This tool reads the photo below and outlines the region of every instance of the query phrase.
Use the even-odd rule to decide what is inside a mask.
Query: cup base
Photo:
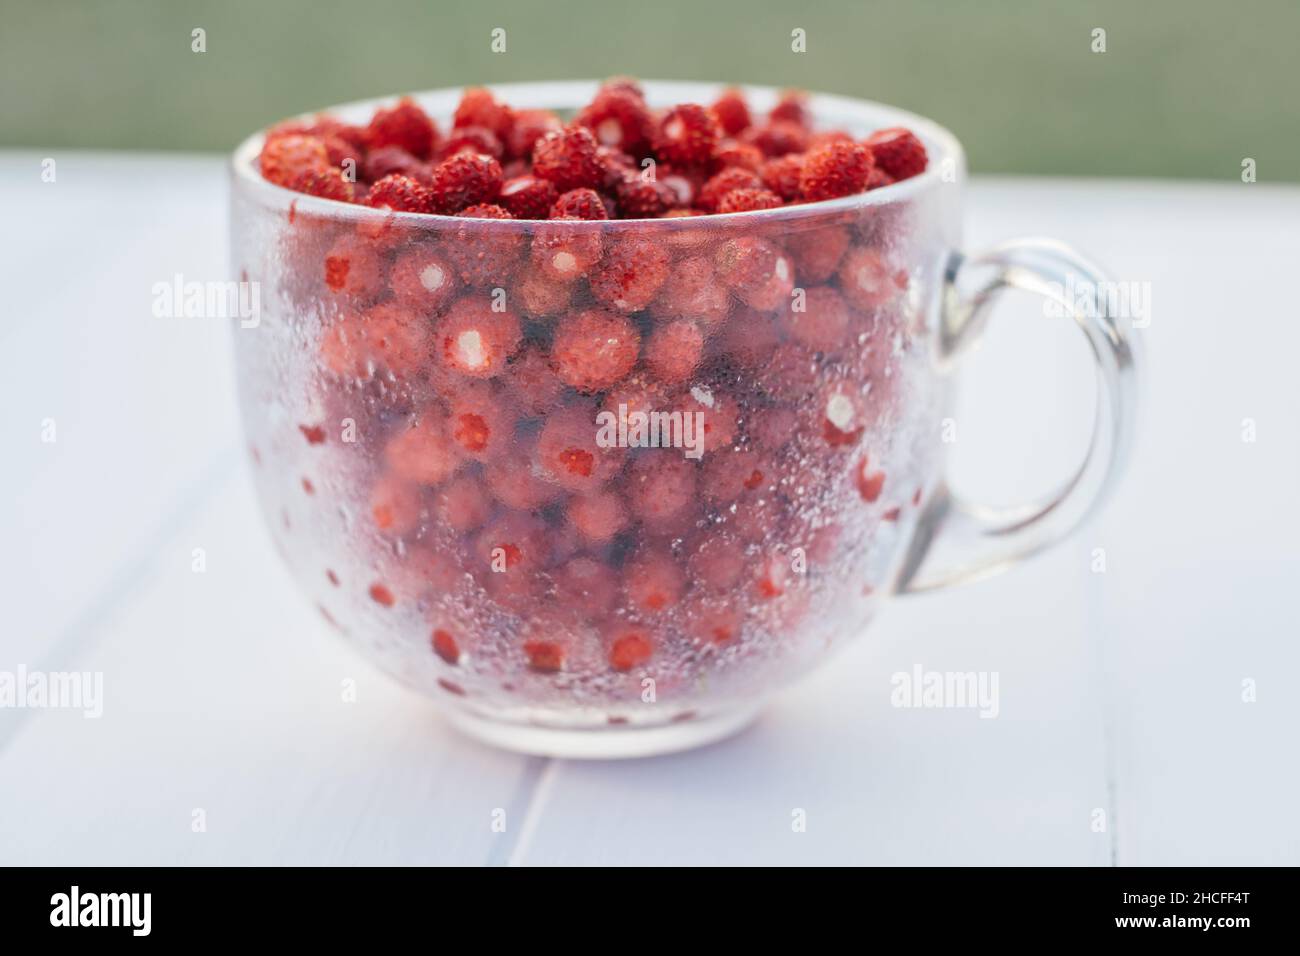
[[[646,757],[685,751],[720,741],[740,732],[755,720],[761,711],[760,704],[709,714],[700,714],[686,720],[648,726],[617,724],[596,728],[576,728],[514,723],[493,719],[465,710],[455,710],[446,714],[453,727],[466,736],[498,748],[524,754],[570,759],[598,760]]]

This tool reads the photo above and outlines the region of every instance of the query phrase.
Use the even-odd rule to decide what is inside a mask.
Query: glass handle
[[[1062,539],[1089,517],[1108,496],[1125,464],[1132,440],[1137,402],[1137,375],[1134,342],[1111,307],[1118,297],[1095,295],[1095,303],[1071,301],[1066,288],[1109,289],[1105,275],[1066,245],[1051,240],[1021,239],[1003,244],[976,256],[953,255],[945,277],[939,359],[942,367],[949,367],[980,334],[999,291],[1010,288],[1035,292],[1058,303],[1083,331],[1096,361],[1098,390],[1095,420],[1087,453],[1076,473],[1053,494],[1043,500],[1010,509],[994,509],[962,499],[941,483],[924,509],[898,579],[897,590],[902,593],[930,590],[995,574]]]

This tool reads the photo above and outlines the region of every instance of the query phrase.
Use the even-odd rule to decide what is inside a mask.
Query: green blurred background
[[[1295,48],[1300,32],[1300,0],[883,0],[879,2],[840,0],[636,0],[524,0],[453,3],[406,0],[343,3],[301,0],[4,0],[0,12],[0,146],[228,150],[249,132],[281,117],[338,102],[400,91],[499,81],[598,77],[622,72],[645,77],[738,81],[823,90],[881,100],[930,115],[964,139],[973,171],[1238,179],[1244,156],[1257,160],[1259,181],[1300,179],[1300,69]],[[490,31],[507,30],[507,53],[490,52]],[[191,53],[191,29],[206,29],[207,53]],[[807,53],[791,53],[791,30],[806,30]],[[1105,28],[1107,52],[1092,53],[1092,29]]]

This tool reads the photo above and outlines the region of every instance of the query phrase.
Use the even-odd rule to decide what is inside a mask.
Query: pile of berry
[[[254,415],[254,442],[293,457],[292,490],[316,526],[343,511],[366,516],[365,565],[299,550],[340,595],[326,615],[348,625],[350,600],[399,622],[402,609],[419,616],[417,640],[450,668],[437,682],[453,694],[521,688],[531,680],[637,677],[645,672],[690,687],[702,668],[797,644],[810,616],[855,627],[849,606],[870,591],[866,559],[874,530],[920,505],[923,474],[883,438],[899,423],[910,354],[909,273],[895,260],[897,210],[812,209],[798,222],[761,217],[613,227],[580,220],[697,216],[812,202],[875,188],[924,170],[925,150],[910,132],[893,128],[859,141],[839,132],[814,132],[803,98],[790,93],[759,123],[733,90],[712,105],[650,110],[633,82],[607,83],[567,127],[549,111],[511,110],[483,90],[467,90],[447,135],[410,99],[378,111],[366,128],[323,117],[271,129],[260,159],[264,177],[298,191],[395,210],[480,219],[352,219],[290,212],[276,254],[244,265],[288,304],[293,350],[309,335],[315,350],[289,359],[306,365],[317,393],[295,405],[298,429],[283,435]],[[597,415],[622,410],[702,416],[702,455],[680,448],[610,447],[598,439]],[[248,362],[277,367],[265,347],[240,337]],[[337,434],[340,421],[356,423],[356,444]],[[819,580],[830,603],[819,610],[812,597]],[[350,558],[363,547],[339,530]],[[342,174],[347,160],[356,160],[357,182]],[[524,227],[483,220],[534,219]],[[255,386],[266,395],[273,370]]]
[[[568,125],[550,110],[514,110],[480,87],[466,90],[445,137],[436,122],[409,97],[376,112],[366,127],[350,125],[325,115],[281,124],[269,130],[260,160],[261,174],[271,182],[311,195],[404,212],[502,219],[636,219],[752,211],[836,198],[882,187],[925,171],[927,160],[923,144],[902,127],[877,131],[860,142],[841,130],[814,131],[804,96],[787,92],[762,122],[755,122],[741,92],[726,90],[711,107],[688,103],[664,110],[651,110],[634,80],[618,79],[607,82]]]

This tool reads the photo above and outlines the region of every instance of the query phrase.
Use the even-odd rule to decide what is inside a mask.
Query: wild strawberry
[[[778,100],[767,116],[770,122],[790,122],[805,128],[809,127],[811,120],[811,116],[808,105],[808,98],[805,92],[795,89],[782,90]]]
[[[605,220],[609,218],[606,208],[601,198],[592,188],[579,188],[561,194],[550,211],[549,219]]]
[[[318,197],[349,203],[355,201],[355,189],[353,183],[345,179],[340,170],[331,167],[324,169],[311,169],[301,171],[294,176],[288,187],[298,192]]]
[[[706,181],[701,188],[696,198],[696,204],[705,211],[714,212],[724,196],[734,190],[762,188],[762,182],[757,174],[749,170],[737,167],[731,167],[723,170]]]
[[[703,451],[707,453],[729,448],[736,439],[739,424],[740,412],[736,400],[720,389],[703,386],[693,386],[678,397],[672,408],[690,416],[703,416],[695,421],[702,421],[703,432],[702,443]]]
[[[789,303],[794,283],[793,267],[789,256],[767,241],[749,236],[744,236],[721,243],[715,254],[715,266],[718,275],[746,304],[763,311],[772,311]]]
[[[744,544],[727,533],[710,530],[696,538],[693,550],[688,551],[687,566],[691,580],[700,587],[713,592],[726,592],[732,589],[740,579],[747,566]]]
[[[600,188],[607,190],[613,188],[616,183],[629,173],[638,174],[642,171],[634,158],[621,150],[614,147],[601,145],[597,150],[597,160],[602,169],[603,174]]]
[[[535,109],[515,111],[513,125],[506,139],[508,156],[530,160],[536,141],[546,134],[563,128],[563,124],[559,117],[549,110]]]
[[[745,135],[745,140],[758,148],[770,159],[793,153],[803,153],[808,147],[808,135],[802,127],[794,123],[782,121],[772,121],[763,126],[751,127]]]
[[[664,196],[669,197],[669,205],[678,208],[690,207],[696,202],[699,191],[705,180],[703,172],[689,169],[678,169],[670,166],[666,167],[661,165],[657,172],[656,181],[667,191]]]
[[[627,672],[643,665],[650,660],[654,652],[654,642],[642,630],[629,628],[624,626],[610,644],[609,655],[609,665],[614,671]]]
[[[675,532],[682,529],[683,521],[688,519],[695,506],[697,471],[694,463],[670,450],[661,450],[645,452],[632,463],[629,474],[625,482],[629,502],[633,512],[650,532]]]
[[[394,475],[419,484],[439,485],[454,473],[462,459],[448,433],[445,415],[437,407],[431,406],[423,410],[412,423],[396,432],[389,440],[384,451],[385,460]]]
[[[720,332],[715,344],[716,349],[730,363],[748,372],[763,369],[781,339],[776,326],[769,317],[748,306],[741,306],[730,316]]]
[[[725,321],[731,305],[730,297],[726,287],[717,280],[712,263],[708,258],[697,256],[678,261],[650,308],[651,315],[660,320],[679,318],[695,318],[706,331],[713,332],[720,328]]]
[[[592,494],[575,496],[568,502],[567,513],[568,523],[584,540],[592,544],[604,544],[628,526],[628,514],[626,506],[620,495],[613,491],[603,490]]]
[[[619,216],[624,219],[645,219],[656,218],[677,201],[676,195],[671,188],[656,180],[647,179],[636,173],[629,172],[621,177],[613,187]]]
[[[756,451],[733,448],[727,448],[705,458],[700,484],[702,497],[716,505],[729,504],[747,492],[760,490],[772,483]]]
[[[419,486],[401,478],[383,476],[371,488],[370,501],[371,517],[375,526],[384,533],[399,537],[407,535],[421,523],[423,505]]]
[[[850,249],[845,255],[838,269],[840,289],[844,297],[855,307],[864,310],[870,310],[885,305],[894,300],[907,285],[907,274],[890,268],[875,250],[861,246]]]
[[[775,208],[784,204],[780,196],[766,189],[739,189],[733,190],[724,195],[717,208],[719,214],[737,213]]]
[[[527,659],[529,668],[537,672],[545,674],[560,672],[564,667],[565,653],[563,645],[555,641],[537,640],[528,640],[523,643],[522,649]]]
[[[318,137],[299,135],[279,135],[266,140],[259,158],[260,171],[265,179],[275,184],[291,188],[295,179],[302,173],[323,171],[329,168],[328,154],[324,143]]]
[[[537,473],[567,490],[582,493],[595,492],[621,470],[625,451],[617,446],[603,447],[598,441],[598,429],[595,410],[586,404],[557,410],[548,415],[537,441],[535,460]]]
[[[468,127],[484,127],[500,139],[509,135],[514,124],[514,115],[510,107],[498,101],[490,91],[484,88],[466,88],[453,116],[453,129],[462,129]]]
[[[549,220],[545,225],[539,224],[533,233],[531,248],[531,260],[545,278],[563,282],[572,282],[584,275],[599,261],[603,248],[601,233],[596,229],[571,225],[581,220]]]
[[[833,275],[851,241],[848,229],[836,226],[820,226],[815,228],[789,233],[785,238],[785,246],[794,263],[796,272],[801,282],[810,284],[824,282]]]
[[[707,647],[725,645],[740,639],[743,626],[743,613],[740,609],[716,600],[698,599],[691,602],[687,628],[689,634],[693,639]]]
[[[522,514],[506,514],[490,523],[477,537],[474,546],[475,561],[479,563],[479,570],[488,577],[507,576],[520,572],[531,572],[545,567],[550,558],[550,535],[547,524],[537,518]]]
[[[868,191],[893,184],[896,180],[883,170],[878,167],[873,167],[867,181],[866,190]]]
[[[432,169],[429,189],[432,194],[433,211],[442,214],[453,214],[473,205],[494,202],[504,181],[500,164],[492,157],[474,153],[459,153],[443,161]]]
[[[591,131],[599,144],[616,148],[628,154],[641,155],[647,148],[650,132],[650,114],[642,97],[626,89],[616,87],[600,89],[590,104],[578,113],[575,122]]]
[[[385,607],[392,607],[395,603],[396,599],[391,590],[381,582],[376,582],[371,585],[368,592],[370,597],[377,603]]]
[[[621,240],[609,250],[603,262],[595,268],[589,278],[589,285],[593,296],[598,302],[626,313],[641,311],[650,303],[667,278],[670,270],[670,255],[660,244],[644,239],[635,238]]]
[[[385,146],[398,146],[420,159],[429,159],[438,141],[438,131],[435,123],[412,99],[404,97],[391,107],[378,109],[366,130],[367,145],[372,149]]]
[[[456,127],[449,133],[440,155],[445,158],[464,152],[481,154],[499,160],[503,158],[505,149],[500,139],[492,130],[479,126]]]
[[[819,286],[806,290],[801,302],[800,297],[793,297],[785,310],[779,313],[783,325],[790,337],[811,349],[824,352],[833,350],[846,344],[851,318],[849,309],[838,291],[828,286]]]
[[[425,315],[437,312],[455,296],[459,283],[451,266],[445,258],[427,246],[415,245],[400,253],[390,269],[389,284],[398,302],[408,307],[422,311]]]
[[[645,612],[657,612],[666,610],[677,604],[685,588],[685,577],[679,562],[666,552],[646,551],[632,557],[624,567],[624,587],[630,603],[635,609]]]
[[[461,386],[451,400],[448,428],[452,438],[466,457],[481,461],[500,456],[513,440],[516,415],[510,403],[500,392],[481,382],[470,382]]]
[[[573,287],[571,283],[551,279],[538,268],[534,267],[527,270],[523,276],[517,280],[514,287],[515,299],[524,314],[533,317],[541,317],[557,315],[569,306],[572,298]]]
[[[534,438],[514,442],[503,457],[489,462],[484,466],[483,473],[485,484],[495,498],[507,507],[521,511],[534,511],[546,505],[562,495],[563,491],[556,485],[533,473],[536,443]]]
[[[866,400],[859,389],[849,387],[843,383],[838,383],[822,390],[814,407],[815,414],[820,418],[820,434],[829,447],[844,447],[854,445],[858,442],[869,422]]]
[[[764,186],[787,201],[793,201],[799,199],[801,190],[800,183],[804,166],[805,154],[801,152],[793,152],[768,160],[760,169],[760,177]]]
[[[510,310],[495,311],[492,300],[486,297],[465,296],[455,302],[438,324],[435,331],[435,356],[446,368],[472,378],[490,378],[502,372],[509,357],[518,346],[522,335],[519,317]]]
[[[482,526],[491,516],[493,503],[479,478],[466,475],[455,478],[438,489],[435,495],[435,515],[442,526],[461,534],[470,532]]]
[[[531,345],[511,359],[503,376],[507,391],[524,412],[534,416],[544,414],[556,405],[565,388],[565,383],[560,380],[553,369],[549,360],[540,349]]]
[[[604,178],[604,170],[597,157],[597,143],[591,132],[582,126],[571,125],[561,130],[549,132],[538,139],[533,148],[533,174],[554,183],[560,192],[584,187],[599,188]]]
[[[553,574],[556,602],[561,608],[590,617],[598,617],[609,613],[618,601],[619,593],[619,584],[616,572],[607,565],[588,556],[583,555],[568,560]]]
[[[397,146],[385,146],[369,151],[360,164],[359,175],[368,182],[373,182],[395,173],[414,179],[424,185],[428,185],[430,168],[428,164]]]
[[[653,129],[652,141],[655,154],[661,161],[689,166],[706,165],[723,134],[718,119],[708,108],[695,104],[680,104],[663,115]]]
[[[497,201],[519,219],[546,219],[559,196],[554,184],[547,180],[531,175],[522,175],[506,180],[503,184]]]
[[[863,142],[874,158],[875,164],[896,180],[906,179],[919,174],[926,169],[928,161],[925,147],[913,133],[904,128],[891,128],[875,131]]]
[[[884,472],[878,471],[872,472],[868,471],[869,463],[868,458],[865,454],[855,467],[854,476],[860,496],[866,503],[875,503],[879,498],[883,489],[885,478]]]
[[[366,197],[366,205],[376,208],[388,209],[397,212],[430,213],[435,211],[434,196],[429,188],[409,177],[398,173],[394,173],[386,176],[371,185]]]
[[[755,173],[759,171],[768,158],[754,145],[733,140],[726,140],[719,144],[712,157],[710,168],[715,174],[727,168],[743,168]]]
[[[442,248],[461,282],[468,286],[484,288],[503,288],[514,276],[520,264],[526,237],[522,231],[506,226],[467,223],[458,227],[453,241],[443,243]],[[507,211],[493,204],[478,204],[467,208],[456,214],[457,218],[472,219],[509,220],[513,218]]]
[[[344,234],[331,246],[323,260],[323,275],[325,286],[333,293],[361,300],[370,300],[379,296],[385,288],[384,261],[377,244],[367,241],[355,234]]]
[[[755,579],[755,592],[760,599],[769,600],[782,596],[797,583],[791,555],[775,552],[761,560]]]
[[[431,347],[429,328],[423,317],[396,302],[388,301],[374,306],[363,313],[361,328],[361,353],[366,361],[384,369],[399,378],[412,377],[423,370],[428,360]]]
[[[450,632],[444,629],[438,628],[433,631],[431,637],[431,646],[436,654],[447,663],[454,666],[459,662],[460,653],[458,643]]]
[[[725,135],[736,136],[745,130],[751,123],[750,113],[744,94],[738,89],[733,87],[724,90],[713,104],[712,109]]]
[[[818,148],[809,150],[805,158],[800,184],[802,199],[812,202],[860,193],[865,189],[873,163],[871,152],[864,145],[848,142],[831,142]]]
[[[644,352],[646,365],[652,374],[661,382],[667,385],[680,384],[689,379],[700,363],[704,346],[704,336],[696,322],[685,317],[657,325],[646,339]]]

